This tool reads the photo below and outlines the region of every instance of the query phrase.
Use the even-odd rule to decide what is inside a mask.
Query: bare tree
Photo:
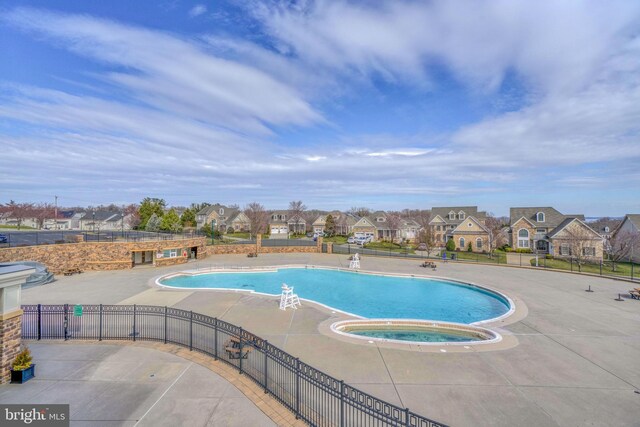
[[[300,226],[304,217],[305,212],[307,208],[302,201],[291,201],[289,204],[289,218],[294,220],[294,232],[297,233],[301,231]]]
[[[130,204],[122,207],[122,211],[125,218],[125,221],[129,229],[133,229],[137,227],[140,223],[140,217],[138,207],[138,205],[134,204]]]
[[[402,215],[398,212],[393,211],[386,214],[386,220],[389,226],[390,231],[391,235],[391,241],[394,242],[395,238],[399,236],[399,232],[402,221]]]
[[[33,203],[17,203],[12,200],[5,206],[6,212],[10,212],[11,217],[17,221],[17,227],[19,230],[24,220],[28,218],[35,218],[35,207]]]
[[[632,255],[632,251],[636,250],[640,252],[640,233],[636,232],[623,231],[619,231],[612,236],[607,245],[606,250],[609,260],[612,261],[612,270],[616,272],[616,263],[623,261],[630,260]]]
[[[508,243],[506,234],[503,232],[504,228],[508,223],[508,219],[504,217],[496,217],[491,213],[487,213],[484,225],[488,229],[489,235],[489,251],[491,255],[495,249],[500,247]]]
[[[595,236],[591,230],[580,222],[575,221],[564,228],[561,236],[556,239],[560,246],[560,256],[568,256],[578,264],[579,271],[582,264],[589,260],[593,260],[596,255],[596,244],[602,240]],[[568,254],[566,253],[568,249]]]
[[[347,212],[358,217],[362,217],[371,215],[371,211],[369,208],[363,207],[353,207]]]
[[[418,237],[418,243],[422,243],[426,246],[427,256],[430,255],[432,250],[435,246],[435,240],[432,228],[428,226],[421,228]]]
[[[244,212],[248,219],[250,224],[250,231],[252,236],[257,236],[257,235],[265,232],[268,224],[268,218],[269,216],[263,205],[257,202],[252,202],[245,207]]]

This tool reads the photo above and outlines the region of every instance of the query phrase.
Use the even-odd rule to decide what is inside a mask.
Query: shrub
[[[29,349],[26,346],[16,357],[12,365],[13,370],[20,371],[27,369],[31,366],[32,362],[32,357]]]
[[[472,247],[472,243],[470,241],[467,247],[467,252],[471,252],[473,251]]]
[[[545,257],[547,259],[553,259],[553,256],[550,254],[546,254]]]
[[[520,253],[532,253],[532,250],[527,248],[519,248],[515,250],[517,251],[515,252]]]
[[[236,231],[231,227],[228,227],[226,231],[227,234],[232,234]]]
[[[455,244],[456,243],[452,240],[454,239],[449,239],[447,242],[445,247],[447,251],[453,251],[456,249]]]

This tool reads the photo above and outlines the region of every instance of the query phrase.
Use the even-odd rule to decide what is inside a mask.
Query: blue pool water
[[[302,298],[315,301],[333,308],[368,318],[396,318],[434,320],[464,323],[470,323],[494,318],[506,313],[509,309],[509,303],[500,295],[474,287],[438,280],[374,275],[333,270],[319,269],[290,268],[269,272],[232,273],[212,273],[193,276],[179,276],[162,280],[163,285],[178,288],[201,288],[250,290],[280,296],[282,283],[288,284]]]

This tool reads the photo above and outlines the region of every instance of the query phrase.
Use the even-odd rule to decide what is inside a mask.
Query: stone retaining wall
[[[60,274],[70,269],[91,270],[112,270],[133,268],[132,252],[144,251],[161,252],[168,249],[178,249],[194,247],[198,247],[198,259],[207,255],[205,237],[187,239],[135,242],[90,242],[32,246],[0,249],[0,262],[35,261],[45,264],[50,271],[55,274]],[[185,263],[189,260],[180,253],[177,258],[155,258],[156,265],[162,266]]]
[[[11,375],[10,369],[15,358],[21,350],[21,329],[22,309],[13,316],[0,316],[0,384],[9,382]]]

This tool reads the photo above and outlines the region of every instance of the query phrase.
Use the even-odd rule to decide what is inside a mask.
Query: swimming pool
[[[183,274],[162,278],[157,282],[163,286],[182,289],[230,289],[256,292],[280,296],[282,283],[293,286],[300,298],[314,301],[334,309],[358,316],[368,318],[433,320],[468,324],[496,318],[507,314],[511,308],[509,301],[500,294],[481,288],[456,282],[416,277],[382,275],[321,268],[280,268],[267,271],[221,272],[198,274]]]

